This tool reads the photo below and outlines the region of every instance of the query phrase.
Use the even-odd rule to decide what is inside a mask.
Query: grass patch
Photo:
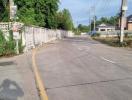
[[[124,42],[122,43],[120,43],[119,38],[115,37],[108,37],[104,38],[98,37],[93,37],[93,39],[100,42],[104,44],[106,44],[110,46],[119,47],[128,47],[132,48],[132,37],[130,37],[124,38]]]

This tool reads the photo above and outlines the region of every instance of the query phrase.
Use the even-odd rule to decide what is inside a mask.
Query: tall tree
[[[45,9],[45,14],[46,18],[45,19],[46,23],[46,27],[49,28],[57,28],[56,17],[56,16],[59,6],[58,7],[59,0],[45,0],[45,6],[46,4]]]
[[[58,18],[57,16],[58,21],[57,19],[58,23],[58,28],[66,30],[72,30],[73,28],[74,27],[72,18],[70,13],[69,10],[65,9],[63,11],[58,13]]]
[[[64,9],[63,11],[59,12],[58,13],[59,5],[59,0],[14,0],[14,2],[17,6],[18,8],[17,15],[20,21],[26,24],[27,25],[35,25],[52,29],[56,29],[56,28],[68,30],[72,30],[73,28],[73,23],[71,15],[69,11],[70,10]],[[8,20],[9,16],[9,11],[8,0],[0,0],[0,20],[2,21],[6,19],[6,21]]]
[[[78,30],[81,32],[89,32],[90,28],[90,27],[85,25],[79,24],[78,26]]]
[[[8,21],[9,19],[9,5],[8,7],[9,1],[7,0],[0,0],[0,21]]]
[[[14,0],[18,7],[18,15],[21,21],[25,22],[24,23],[37,25],[40,26],[48,28],[55,28],[57,27],[56,22],[56,15],[57,13],[59,0]]]
[[[14,1],[18,8],[17,15],[19,17],[20,21],[21,21],[28,25],[32,24],[32,25],[36,24],[35,16],[36,16],[34,8],[34,1],[36,0],[14,0]]]

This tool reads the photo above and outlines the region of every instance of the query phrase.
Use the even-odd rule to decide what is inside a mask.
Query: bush
[[[124,36],[125,34],[125,38],[128,38],[129,33],[125,33]]]
[[[15,54],[15,41],[13,39],[13,35],[10,31],[9,35],[8,40],[6,40],[2,32],[0,32],[0,39],[1,37],[0,44],[1,44],[0,51],[0,56],[7,56]]]
[[[100,37],[100,33],[96,33],[94,34],[90,35],[93,37]]]
[[[126,32],[125,34],[125,38],[132,38],[132,33],[130,32]]]
[[[8,40],[6,40],[2,31],[0,31],[0,56],[7,56],[14,55],[16,52],[16,48],[15,50],[16,46],[16,43],[14,39],[13,38],[13,32],[11,31],[9,31],[9,35]],[[22,45],[22,39],[20,39],[19,42],[19,49],[20,53],[22,53],[24,48]]]
[[[0,56],[2,56],[4,54],[5,50],[6,41],[3,34],[1,30],[0,31]]]
[[[120,43],[120,39],[116,37],[114,38],[115,37],[109,38],[111,37],[105,38],[95,37],[97,38],[93,38],[93,39],[105,44],[110,45],[108,46],[121,47],[132,47],[132,39],[130,38],[125,38],[123,43]]]

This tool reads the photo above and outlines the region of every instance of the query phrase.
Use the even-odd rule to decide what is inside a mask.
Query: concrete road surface
[[[39,67],[43,81],[44,84],[49,98],[49,100],[132,100],[132,51],[127,49],[110,47],[102,44],[98,42],[94,41],[87,37],[78,37],[74,38],[68,38],[49,44],[49,46],[38,51],[37,58],[37,63]]]
[[[34,76],[32,68],[32,61],[31,57],[32,57],[30,53],[27,53],[25,54],[13,57],[5,58],[0,58],[0,100],[39,100],[39,97],[35,82]]]

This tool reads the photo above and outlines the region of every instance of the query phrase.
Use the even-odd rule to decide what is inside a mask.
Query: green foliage
[[[64,11],[58,12],[57,13],[59,6],[59,0],[14,0],[14,1],[18,8],[17,15],[17,16],[19,19],[19,21],[25,23],[27,25],[34,25],[48,28],[53,29],[60,28],[58,29],[71,30],[73,29],[73,22],[70,13],[67,9],[62,10]],[[9,19],[9,4],[8,0],[0,0],[0,21],[8,21]]]
[[[0,30],[0,56],[6,56],[14,54],[15,52],[14,47],[15,49],[15,43],[12,39],[12,34],[10,34],[9,39],[10,40],[6,40],[2,32]]]
[[[106,24],[110,25],[115,26],[118,24],[119,19],[119,15],[118,14],[115,16],[107,17],[103,17],[98,20],[97,19],[96,17],[96,26],[97,26],[103,23]],[[93,31],[94,23],[92,20],[91,27]]]
[[[76,35],[81,35],[81,32],[77,29],[79,28],[74,28],[73,31],[75,34]]]
[[[94,33],[96,34],[92,34],[92,37],[100,37],[100,33]]]
[[[45,27],[48,28],[57,28],[57,24],[56,19],[57,12],[59,7],[58,6],[59,0],[44,0],[45,2],[45,8],[44,15],[46,16],[45,19],[46,24]]]
[[[31,8],[28,9],[23,8],[19,10],[18,13],[17,13],[19,18],[21,22],[23,22],[27,25],[35,25],[36,21],[35,22],[35,17],[36,15],[34,14],[34,10],[35,9]]]
[[[132,49],[132,38],[124,38],[124,42],[122,43],[121,44],[119,38],[115,38],[111,37],[113,38],[109,37],[105,38],[98,37],[94,37],[92,38],[102,43],[106,44],[110,46],[119,47],[131,47]]]
[[[13,55],[17,52],[15,50],[16,44],[14,39],[13,41],[13,34],[11,30],[10,32],[10,36],[9,34],[8,40],[6,40],[2,32],[0,30],[0,56],[8,56]],[[22,39],[20,39],[19,42],[19,49],[20,53],[23,52],[24,47],[22,45]]]
[[[73,26],[73,21],[70,13],[69,10],[66,9],[62,10],[62,11],[58,13],[57,18],[57,23],[58,27],[56,28],[67,30],[73,30],[74,24]]]
[[[59,0],[14,0],[16,5],[18,6],[18,12],[17,14],[20,20],[21,21],[28,25],[35,25],[48,28],[57,28],[56,15],[57,13]]]
[[[5,39],[2,32],[0,30],[0,56],[4,53],[5,49],[6,40]]]
[[[97,26],[98,25],[103,23],[111,25],[113,25],[113,26],[118,24],[118,16],[113,16],[108,18],[106,17],[102,17],[100,20],[96,21]]]
[[[132,38],[132,33],[130,32],[126,32],[124,33],[125,37],[126,38]]]
[[[36,21],[35,20],[35,15],[36,17],[34,6],[34,0],[14,0],[14,1],[18,8],[17,15],[20,21],[25,23],[27,25],[35,25]]]
[[[82,32],[89,32],[90,31],[90,27],[85,25],[79,24],[78,27],[79,31]]]
[[[0,0],[0,21],[1,21],[5,22],[9,20],[9,9],[8,2],[10,1],[6,0]]]

